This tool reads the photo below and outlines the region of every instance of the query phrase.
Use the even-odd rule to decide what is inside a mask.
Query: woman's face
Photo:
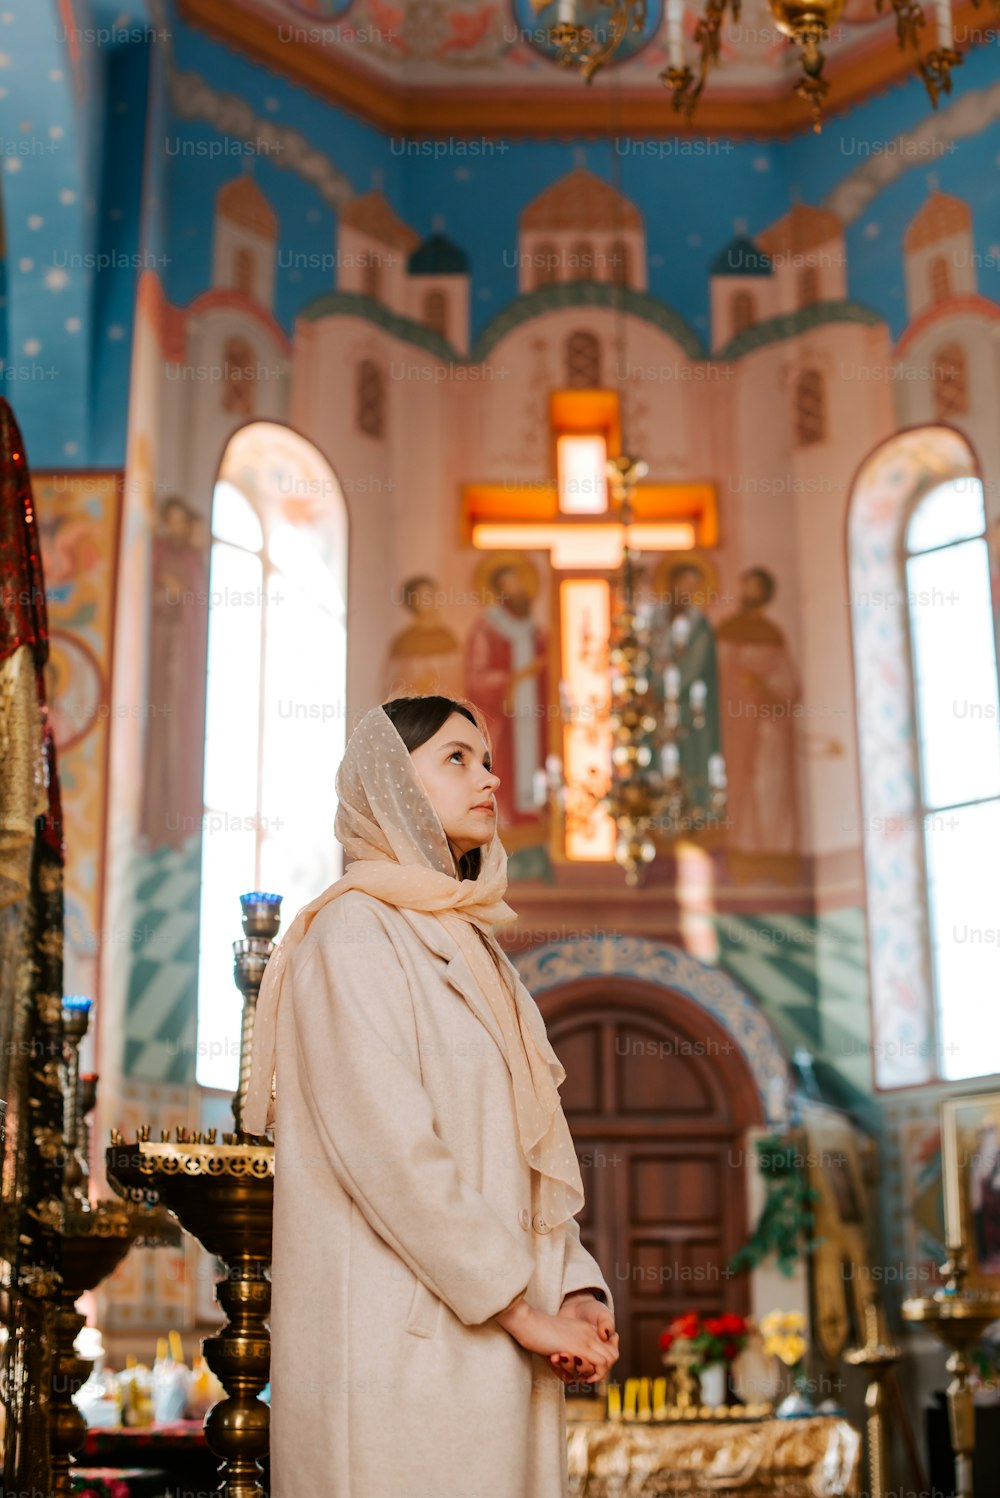
[[[411,753],[416,772],[440,820],[456,858],[490,841],[496,827],[495,791],[501,780],[490,769],[490,756],[485,742],[477,727],[462,714],[456,712],[451,714],[439,730]]]

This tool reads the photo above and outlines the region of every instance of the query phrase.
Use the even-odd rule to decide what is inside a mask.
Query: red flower
[[[670,1324],[669,1330],[677,1337],[692,1340],[699,1335],[700,1327],[700,1318],[696,1312],[690,1312],[673,1320]]]

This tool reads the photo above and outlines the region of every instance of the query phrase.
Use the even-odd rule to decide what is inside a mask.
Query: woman
[[[275,1150],[271,1389],[271,1498],[559,1498],[567,1491],[563,1382],[602,1380],[619,1355],[610,1292],[594,1259],[582,1248],[575,1216],[584,1201],[579,1169],[557,1090],[565,1074],[548,1042],[540,1012],[489,929],[515,918],[505,901],[507,855],[497,834],[493,775],[484,724],[474,709],[444,696],[398,698],[369,711],[352,734],[337,776],[336,836],[352,860],[343,877],[299,913],[268,965],[258,1001],[252,1071],[242,1121],[251,1134],[274,1122]]]

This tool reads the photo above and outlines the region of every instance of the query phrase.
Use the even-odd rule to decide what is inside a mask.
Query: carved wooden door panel
[[[685,997],[638,981],[584,981],[547,993],[540,999],[550,1038],[568,1074],[560,1093],[578,1152],[587,1200],[579,1218],[582,1241],[599,1261],[614,1295],[622,1355],[614,1373],[618,1378],[661,1373],[658,1334],[672,1317],[692,1309],[708,1314],[749,1310],[747,1278],[729,1273],[727,1260],[746,1238],[744,1129],[762,1120],[757,1092],[741,1051],[711,1017]]]

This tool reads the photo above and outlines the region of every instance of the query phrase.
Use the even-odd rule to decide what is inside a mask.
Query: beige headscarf
[[[576,1154],[557,1090],[566,1074],[550,1044],[537,1009],[506,984],[473,925],[500,951],[490,927],[508,925],[517,915],[502,898],[507,886],[507,855],[496,829],[482,852],[478,879],[457,880],[455,861],[440,820],[427,795],[402,738],[381,705],[368,711],[351,735],[336,777],[338,804],[334,831],[352,862],[342,877],[300,910],[267,964],[256,1007],[251,1071],[242,1119],[244,1130],[258,1135],[275,1120],[274,1060],[277,1010],[287,961],[306,934],[315,914],[333,898],[357,888],[388,904],[434,914],[458,944],[498,1024],[511,1077],[518,1133],[525,1159],[539,1174],[538,1212],[552,1227],[576,1214],[585,1200]]]

